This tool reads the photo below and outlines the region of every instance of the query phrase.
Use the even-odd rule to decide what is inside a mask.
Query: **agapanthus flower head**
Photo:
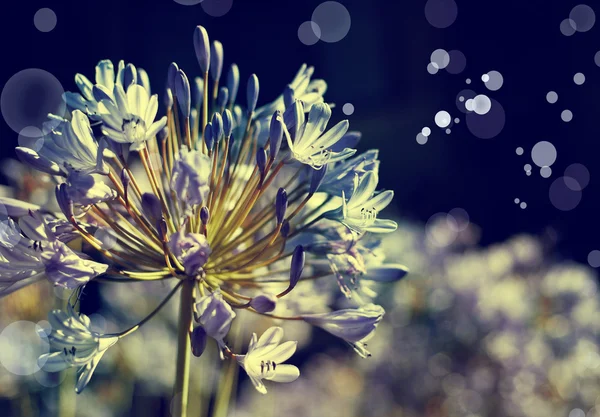
[[[81,94],[65,94],[69,112],[62,118],[51,116],[54,128],[47,134],[39,151],[20,147],[17,152],[21,160],[55,180],[57,213],[17,200],[1,200],[12,222],[0,229],[0,295],[43,278],[75,291],[93,279],[116,282],[170,280],[177,282],[156,309],[160,310],[176,292],[181,292],[178,363],[185,363],[190,347],[197,356],[204,352],[207,338],[216,339],[222,358],[237,359],[261,392],[265,391],[262,379],[288,383],[298,377],[297,367],[280,364],[294,354],[296,342],[280,343],[282,329],[270,328],[258,341],[255,335],[246,355],[237,354],[226,341],[240,337],[234,330],[238,309],[270,319],[304,321],[320,326],[351,343],[364,355],[363,343],[373,332],[383,315],[382,309],[368,306],[315,317],[309,314],[332,310],[331,288],[343,281],[345,286],[360,286],[360,280],[370,276],[369,266],[374,263],[373,280],[392,281],[403,274],[400,268],[372,262],[367,253],[374,251],[368,232],[393,231],[395,223],[377,216],[392,201],[392,191],[376,192],[378,170],[377,151],[373,150],[350,160],[360,134],[348,133],[349,121],[329,122],[338,116],[324,98],[326,82],[313,79],[314,68],[304,65],[278,98],[265,105],[257,74],[242,76],[234,63],[223,78],[225,50],[219,41],[210,42],[206,29],[197,26],[192,37],[199,68],[183,71],[174,61],[167,69],[164,93],[165,115],[159,115],[158,94],[152,94],[146,72],[121,60],[116,71],[110,60],[99,61],[94,82],[79,74],[75,78]],[[115,340],[90,332],[87,319],[70,312],[60,319],[63,334],[74,334],[85,349],[86,357],[75,356],[85,385],[107,345]],[[112,337],[128,336],[154,316],[155,311],[137,325]],[[76,252],[66,245],[79,236],[84,253]],[[244,100],[237,100],[241,79],[246,80]]]

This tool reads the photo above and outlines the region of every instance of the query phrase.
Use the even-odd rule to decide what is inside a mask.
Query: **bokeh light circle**
[[[468,78],[465,80],[466,84],[471,84],[471,80],[472,79]]]
[[[46,337],[40,337],[36,328],[36,324],[29,321],[16,321],[6,326],[0,333],[0,363],[10,372],[16,375],[31,375],[40,370],[44,363],[38,363],[39,356],[49,352],[49,344]]]
[[[205,13],[213,17],[219,17],[223,16],[228,13],[231,9],[233,5],[233,0],[201,0],[201,6]]]
[[[466,103],[469,99],[473,99],[477,94],[472,90],[468,89],[466,89],[459,92],[456,98],[456,105],[459,111],[463,113],[467,113],[473,110],[468,110],[466,107]]]
[[[300,41],[304,44],[308,46],[313,45],[319,41],[321,35],[321,31],[319,26],[315,22],[309,21],[305,21],[299,26],[298,31],[298,37]]]
[[[504,109],[500,103],[495,99],[491,99],[491,109],[486,114],[482,115],[474,113],[467,113],[466,122],[469,131],[475,136],[482,139],[490,139],[495,137],[501,133],[505,125],[506,118]]]
[[[349,103],[345,103],[342,108],[342,112],[346,115],[349,116],[353,114],[355,109],[353,104]]]
[[[446,134],[450,134],[451,133],[451,129],[449,128],[448,127],[445,131]]]
[[[558,100],[558,95],[557,93],[553,91],[549,91],[546,96],[546,99],[548,103],[553,104],[557,102]]]
[[[427,66],[427,70],[429,74],[433,75],[437,74],[439,70],[433,63],[429,63]]]
[[[349,32],[351,25],[351,16],[345,6],[340,3],[333,1],[326,1],[315,8],[312,15],[311,20],[319,26],[321,32],[320,39],[325,42],[334,43],[343,39]]]
[[[33,374],[36,380],[40,385],[44,387],[49,388],[57,387],[65,381],[67,374],[66,372],[47,372],[41,369]]]
[[[565,178],[570,179],[566,183],[569,188],[575,191],[580,191],[584,189],[588,186],[590,179],[590,175],[589,171],[585,165],[579,163],[575,163],[570,165],[565,169],[564,174]]]
[[[526,209],[527,207],[527,203],[525,202],[521,202],[520,204],[520,208],[522,209]]]
[[[524,167],[524,171],[530,171],[532,170],[532,166],[529,164],[525,164]]]
[[[533,161],[538,167],[551,166],[555,162],[557,157],[557,153],[556,149],[553,144],[547,141],[540,141],[534,145],[531,151],[531,156]]]
[[[544,166],[540,168],[540,173],[541,177],[545,178],[549,178],[550,177],[552,173],[552,169],[548,166]]]
[[[44,142],[44,135],[41,130],[34,126],[28,126],[19,131],[18,142],[19,146],[29,148],[39,152],[43,146]]]
[[[569,15],[569,23],[576,31],[581,32],[586,32],[593,28],[595,21],[595,14],[593,10],[589,5],[581,4],[574,7],[571,11]]]
[[[524,151],[525,150],[521,147],[517,147],[516,150],[516,154],[520,156],[523,155]]]
[[[424,127],[421,132],[424,136],[428,137],[431,133],[431,129],[428,127]]]
[[[567,185],[567,177],[558,177],[551,185],[549,189],[549,198],[554,207],[562,211],[569,211],[575,209],[581,201],[582,195],[581,191],[574,190]]]
[[[596,65],[600,67],[600,51],[598,51],[594,56],[594,61]]]
[[[459,232],[463,231],[467,229],[470,223],[470,217],[468,213],[465,209],[458,207],[449,211],[448,214],[452,219],[447,224],[456,231]]]
[[[560,30],[563,35],[568,36],[572,36],[576,31],[574,27],[576,23],[567,18],[560,22]]]
[[[488,76],[487,77],[487,81],[484,81],[486,88],[491,91],[496,91],[500,89],[503,85],[504,81],[504,79],[501,73],[495,70],[493,70],[484,75]]]
[[[584,84],[585,82],[585,76],[583,73],[579,72],[575,74],[573,78],[575,84],[580,85]]]
[[[419,145],[424,145],[427,143],[428,139],[429,138],[421,133],[418,133],[416,137],[416,140]]]
[[[447,72],[454,75],[459,74],[465,70],[467,64],[466,57],[462,51],[456,50],[452,50],[448,51],[448,53],[450,59],[449,64],[445,68]]]
[[[429,219],[425,227],[427,241],[435,247],[445,247],[453,243],[457,237],[459,226],[453,216],[450,216],[446,213],[436,213]]]
[[[566,122],[570,122],[573,118],[573,114],[571,110],[566,109],[561,112],[561,117],[562,121]]]
[[[589,252],[587,259],[588,263],[591,267],[596,268],[600,267],[600,250],[593,250]]]
[[[439,69],[443,69],[447,67],[450,62],[450,55],[446,50],[442,49],[436,49],[431,53],[430,57],[430,61],[435,67]]]
[[[203,2],[205,0],[172,0],[175,2],[182,5],[190,6],[197,5]]]
[[[21,71],[12,76],[4,85],[0,99],[0,108],[4,119],[10,128],[17,133],[23,133],[25,128],[34,127],[45,133],[50,129],[57,126],[61,121],[56,120],[48,120],[47,115],[51,113],[62,116],[65,112],[66,105],[63,99],[64,90],[60,82],[50,73],[44,70],[35,68],[30,68]],[[44,128],[43,122],[48,122]]]
[[[34,26],[41,32],[49,32],[53,30],[56,26],[57,22],[57,17],[55,13],[52,9],[48,8],[40,8],[34,15]]]
[[[458,8],[456,2],[453,0],[428,0],[424,9],[426,20],[433,26],[440,29],[447,28],[455,22],[458,14]]]
[[[443,128],[449,126],[452,120],[451,116],[450,115],[447,111],[441,111],[437,112],[434,118],[435,123],[438,127]]]
[[[514,201],[515,204],[519,204],[520,203],[520,199],[519,198],[515,198]]]
[[[484,115],[488,113],[491,109],[492,105],[490,98],[485,95],[480,94],[473,98],[473,111],[479,115]]]

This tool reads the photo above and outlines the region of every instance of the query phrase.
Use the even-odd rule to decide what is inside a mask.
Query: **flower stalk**
[[[193,309],[195,285],[195,280],[191,279],[186,279],[183,283],[180,295],[180,304],[178,330],[177,345],[176,374],[173,398],[173,417],[186,417],[187,413],[189,386],[189,367],[191,350],[190,345],[190,338],[193,316]]]

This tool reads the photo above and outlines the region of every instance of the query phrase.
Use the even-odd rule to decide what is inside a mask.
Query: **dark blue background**
[[[4,3],[0,15],[0,33],[2,45],[1,86],[15,73],[28,67],[41,68],[53,73],[67,90],[74,90],[73,74],[80,72],[92,77],[95,65],[100,59],[125,60],[148,70],[155,91],[162,92],[168,64],[175,60],[190,76],[198,73],[192,42],[192,32],[197,23],[206,26],[212,39],[220,39],[224,45],[226,66],[236,60],[244,80],[254,71],[261,81],[261,104],[275,97],[291,79],[302,62],[316,65],[316,74],[329,82],[328,100],[339,104],[336,117],[343,117],[339,109],[346,101],[355,105],[355,112],[350,118],[352,128],[365,133],[361,148],[376,147],[382,150],[381,186],[396,190],[395,205],[403,217],[424,222],[434,213],[462,206],[471,215],[471,221],[483,227],[483,243],[498,241],[520,232],[545,233],[548,226],[555,230],[561,255],[584,261],[589,251],[600,247],[597,237],[600,228],[597,173],[598,139],[597,95],[600,73],[592,57],[600,49],[599,28],[567,38],[558,31],[560,22],[579,1],[509,0],[457,0],[459,11],[457,21],[447,29],[435,29],[424,18],[424,0],[389,1],[340,0],[353,16],[350,33],[339,43],[304,46],[297,38],[298,25],[309,19],[319,0],[235,1],[230,13],[218,18],[206,15],[200,6],[186,7],[169,0],[118,0],[84,1],[48,0]],[[417,145],[415,136],[423,126],[434,127],[433,116],[442,108],[462,117],[454,105],[457,93],[466,87],[465,78],[473,78],[476,91],[486,92],[479,77],[492,69],[502,72],[505,82],[501,90],[490,95],[503,104],[507,119],[503,133],[491,140],[476,139],[461,122],[449,136],[435,128],[426,146]],[[579,207],[569,213],[556,210],[548,200],[548,185],[574,161],[588,166],[592,178]],[[529,155],[532,145],[541,140],[551,141],[559,151],[552,178],[542,179],[535,168],[532,177],[526,177],[522,165],[531,162]],[[433,49],[459,49],[467,56],[467,68],[461,75],[451,75],[443,71],[432,77],[425,69]],[[55,10],[59,21],[53,32],[41,33],[33,26],[33,15],[41,6]],[[10,157],[18,137],[4,122],[0,122],[0,154]],[[558,91],[560,106],[547,104],[544,97],[549,90]],[[572,123],[562,123],[559,112],[566,107],[574,112]],[[584,86],[576,86],[571,78],[580,71],[587,75]],[[529,204],[524,211],[513,203],[515,196]],[[526,155],[519,157],[514,152],[517,146],[525,148]],[[600,12],[600,4],[587,0],[587,4]]]

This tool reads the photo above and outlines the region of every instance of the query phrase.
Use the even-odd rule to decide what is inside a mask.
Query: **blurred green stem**
[[[212,417],[227,417],[231,402],[232,394],[237,388],[238,371],[239,367],[237,362],[233,358],[224,363],[222,369],[225,368],[224,372],[221,375],[214,409]],[[242,338],[242,317],[238,316],[237,320],[233,324],[230,333],[233,333],[233,351],[239,351]]]
[[[195,281],[192,279],[188,279],[183,282],[180,295],[181,297],[178,330],[178,344],[176,370],[176,376],[173,397],[173,417],[187,417],[187,409],[189,385],[189,366],[191,349],[189,336],[190,334],[193,316],[193,306]]]

